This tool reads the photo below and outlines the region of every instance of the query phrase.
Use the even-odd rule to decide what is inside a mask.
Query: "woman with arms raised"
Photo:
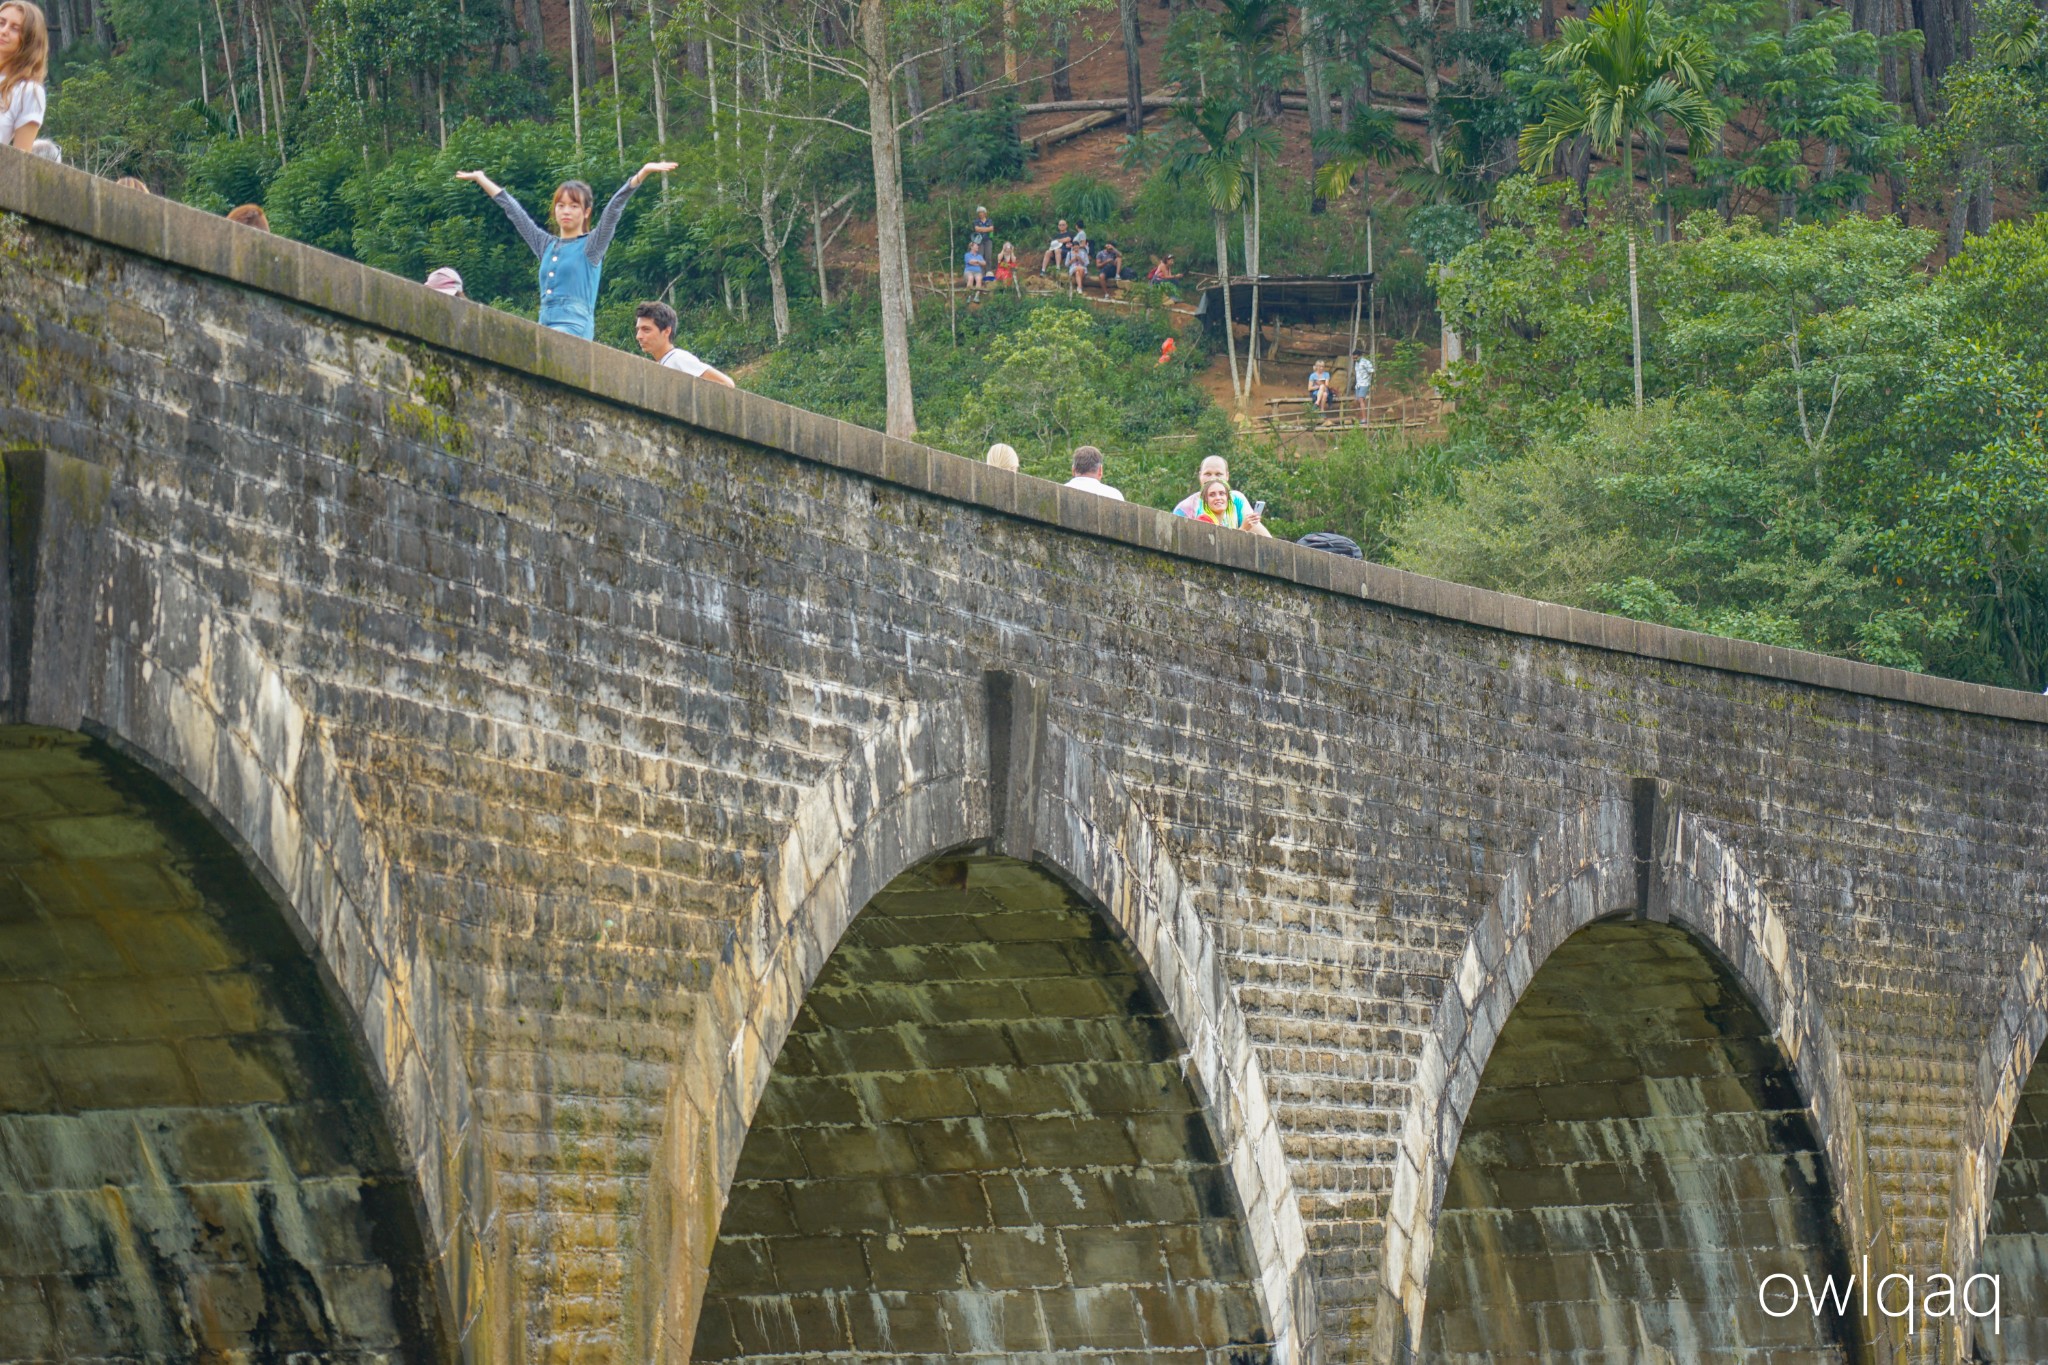
[[[614,235],[628,199],[648,175],[675,170],[675,162],[655,162],[644,165],[614,194],[593,228],[590,221],[595,196],[586,182],[569,180],[556,187],[551,210],[559,234],[549,234],[537,226],[519,203],[482,171],[458,171],[456,178],[476,183],[501,209],[539,260],[540,324],[585,339],[594,338],[594,311],[601,279],[602,261]]]
[[[45,117],[47,100],[48,35],[44,12],[31,0],[8,0],[0,6],[0,142],[26,152],[32,150]]]

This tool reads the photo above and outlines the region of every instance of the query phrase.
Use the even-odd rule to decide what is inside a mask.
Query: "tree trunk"
[[[708,58],[706,42],[700,39],[686,41],[683,48],[683,56],[686,70],[693,79],[703,80],[707,78],[708,70]]]
[[[1311,185],[1327,157],[1314,144],[1331,129],[1330,96],[1324,77],[1325,65],[1318,28],[1313,13],[1305,8],[1301,11],[1302,33],[1301,48],[1305,96],[1311,143]],[[1325,197],[1312,189],[1311,214],[1321,214],[1327,207]]]
[[[572,99],[572,118],[574,142],[580,159],[582,149],[582,134],[580,94],[581,88],[581,63],[579,51],[578,25],[576,21],[577,0],[568,0],[571,20],[569,38],[571,65]]]
[[[650,34],[650,57],[654,111],[656,120],[657,146],[666,150],[667,138],[666,116],[667,112],[666,85],[658,35],[657,2],[650,0],[648,15]],[[665,176],[663,186],[663,198],[667,196],[667,181]]]
[[[1624,194],[1630,207],[1627,235],[1630,316],[1632,337],[1632,363],[1635,406],[1639,414],[1644,407],[1642,348],[1639,297],[1637,250],[1634,232],[1635,223],[1634,202],[1635,191],[1633,175],[1633,140],[1625,137],[1622,144],[1624,169]]]
[[[825,246],[822,228],[822,215],[814,199],[811,206],[812,241],[820,307],[827,310],[832,306],[825,257]]]
[[[1644,405],[1643,368],[1636,241],[1631,227],[1628,237],[1629,296],[1632,337],[1632,362],[1635,408],[1638,413],[1642,412]]]
[[[1224,330],[1233,392],[1240,415],[1244,411],[1246,395],[1238,364],[1234,332],[1234,320],[1230,301],[1228,248],[1226,218],[1220,213],[1213,214]]]
[[[769,278],[771,297],[771,314],[778,346],[787,340],[790,330],[790,318],[788,296],[782,258],[785,239],[777,235],[775,220],[775,196],[764,189],[758,199],[758,214],[762,237],[762,248]]]
[[[914,59],[905,63],[903,74],[905,98],[905,110],[910,120],[910,140],[913,145],[922,145],[924,133],[921,117],[924,107],[920,82],[920,64]]]
[[[1136,0],[1119,0],[1119,9],[1125,53],[1128,104],[1125,127],[1134,135],[1143,129],[1143,88],[1141,62],[1139,51],[1141,40]]]
[[[235,131],[238,138],[245,136],[245,127],[240,104],[233,49],[225,26],[224,15],[220,0],[213,0],[223,51],[225,81],[230,92]]]
[[[1990,231],[1993,220],[1993,184],[1988,174],[1970,197],[1969,229],[1972,235],[1984,235]]]
[[[1018,15],[1015,0],[1003,0],[1002,11],[1002,56],[1006,83],[1014,87],[1019,81],[1019,68],[1017,42]]]
[[[591,12],[591,0],[581,0],[571,7],[575,38],[581,52],[587,78],[594,80],[598,77],[597,47],[593,16]]]
[[[901,156],[897,132],[884,0],[861,0],[859,10],[860,38],[869,72],[867,84],[872,162],[876,194],[876,210],[888,434],[905,439],[915,438],[916,429],[909,357],[909,311],[905,294],[908,268],[904,217]]]
[[[1051,90],[1054,100],[1065,100],[1073,98],[1070,73],[1071,55],[1071,40],[1069,24],[1065,18],[1054,21],[1052,32],[1053,66],[1051,74]]]
[[[1969,209],[1969,194],[1959,186],[1952,192],[1947,224],[1946,245],[1948,257],[1953,258],[1962,254]]]
[[[539,0],[523,0],[520,45],[522,58],[543,57],[545,53],[543,22]]]
[[[1262,206],[1260,196],[1260,158],[1255,150],[1252,157],[1252,194],[1246,224],[1245,258],[1251,287],[1250,334],[1245,375],[1247,394],[1258,383],[1262,348],[1260,309],[1260,285],[1261,257],[1259,236],[1262,225]]]

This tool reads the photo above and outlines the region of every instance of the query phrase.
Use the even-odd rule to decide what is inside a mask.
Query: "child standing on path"
[[[675,170],[677,162],[657,162],[644,164],[613,196],[593,229],[590,223],[595,194],[583,181],[566,181],[557,187],[551,207],[559,235],[548,234],[536,225],[521,205],[482,171],[459,171],[455,178],[475,183],[498,205],[539,260],[540,324],[549,328],[586,339],[594,339],[594,309],[601,281],[602,261],[616,231],[628,199],[649,174]]]

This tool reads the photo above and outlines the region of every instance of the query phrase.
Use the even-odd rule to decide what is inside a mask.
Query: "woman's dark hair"
[[[551,204],[565,194],[580,203],[588,215],[594,206],[595,197],[591,186],[586,182],[579,180],[568,180],[559,184],[550,200]]]
[[[658,330],[673,335],[678,324],[678,318],[674,309],[664,302],[652,301],[639,304],[635,310],[635,318],[650,320]]]

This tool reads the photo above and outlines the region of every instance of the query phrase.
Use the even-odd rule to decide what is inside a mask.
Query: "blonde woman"
[[[44,12],[31,0],[7,0],[0,4],[0,142],[23,151],[32,151],[46,115],[47,96],[48,34]]]
[[[1017,472],[1021,466],[1018,452],[1008,443],[996,443],[990,446],[986,454],[986,464],[1013,472]]]

